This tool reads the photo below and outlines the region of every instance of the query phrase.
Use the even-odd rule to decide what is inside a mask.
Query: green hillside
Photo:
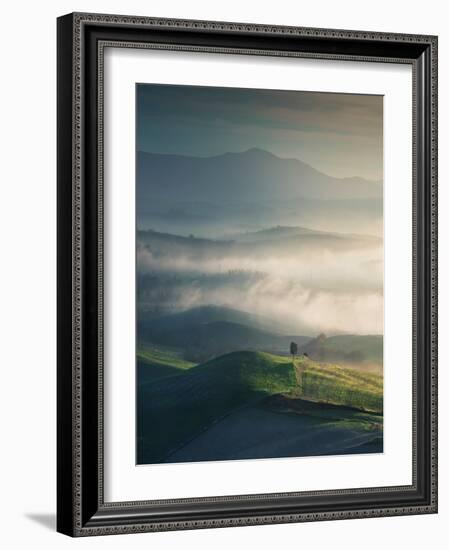
[[[300,394],[302,398],[320,402],[353,407],[361,410],[382,413],[383,407],[383,382],[382,377],[376,374],[362,372],[332,364],[318,363],[302,357],[297,363],[296,367],[300,374],[301,389]]]
[[[255,402],[271,394],[294,390],[296,383],[295,373],[292,365],[281,358],[258,352],[235,352],[218,358],[188,370],[179,375],[139,384],[141,405],[138,420],[139,434],[142,438],[142,451],[146,462],[156,462],[214,422],[238,408]]]
[[[159,462],[229,414],[260,402],[270,396],[281,394],[312,401],[352,407],[377,413],[382,413],[382,378],[376,375],[363,373],[334,365],[322,365],[306,358],[296,359],[295,364],[287,357],[260,352],[243,351],[230,353],[194,367],[190,364],[175,357],[175,362],[170,365],[171,355],[157,350],[157,354],[149,351],[140,355],[143,359],[139,371],[139,406],[137,422],[138,426],[139,448],[138,464]],[[158,371],[157,377],[145,376],[153,367]]]
[[[195,363],[184,360],[179,353],[171,350],[151,347],[142,348],[137,351],[137,358],[138,378],[139,384],[153,381],[157,379],[180,374],[184,370],[195,366]]]

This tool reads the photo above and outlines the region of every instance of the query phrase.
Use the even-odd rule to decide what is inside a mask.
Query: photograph
[[[302,14],[281,16],[276,4],[271,13],[276,24],[248,19],[219,19],[159,16],[72,12],[57,18],[57,244],[57,466],[56,531],[72,537],[177,531],[186,546],[184,531],[311,522],[311,530],[335,520],[384,518],[438,513],[438,35],[407,27],[403,14],[393,21],[383,16],[377,31],[371,11],[366,26],[346,13],[331,26],[318,20],[310,27]],[[14,434],[28,432],[13,425]],[[384,547],[392,537],[387,528]]]
[[[383,213],[383,95],[288,90],[178,85],[139,82],[135,84],[136,186],[136,343],[136,385],[136,461],[138,465],[383,453],[384,218]]]

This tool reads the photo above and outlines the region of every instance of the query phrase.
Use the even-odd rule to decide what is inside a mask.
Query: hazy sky
[[[240,152],[255,147],[264,149],[284,158],[297,158],[325,173],[337,177],[359,176],[377,180],[383,179],[383,96],[224,88],[143,84],[137,84],[137,149],[143,151],[208,157],[228,152]]]

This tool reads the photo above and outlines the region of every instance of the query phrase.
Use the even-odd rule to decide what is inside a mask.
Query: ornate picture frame
[[[437,37],[338,30],[78,13],[58,18],[58,206],[58,460],[57,531],[72,536],[81,536],[356,518],[431,513],[437,513]],[[211,495],[193,498],[157,499],[149,492],[146,500],[111,502],[104,499],[104,426],[108,421],[104,414],[103,312],[104,306],[104,219],[103,131],[104,52],[107,47],[219,53],[227,56],[242,55],[406,64],[412,67],[413,182],[413,270],[412,417],[412,483],[407,485],[219,496]]]

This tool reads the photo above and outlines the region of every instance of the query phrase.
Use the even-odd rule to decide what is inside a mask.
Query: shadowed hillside
[[[286,353],[292,339],[301,344],[307,342],[310,338],[299,335],[280,334],[272,330],[282,328],[266,318],[229,308],[213,306],[204,306],[177,313],[154,318],[146,317],[144,313],[139,313],[139,341],[183,350],[183,358],[190,361],[203,362],[213,357],[240,350],[252,350],[269,351],[279,353]]]
[[[160,363],[165,363],[162,352],[158,350],[156,358],[151,358],[152,351],[141,354],[142,361],[139,365],[139,377],[140,407],[138,413],[139,463],[161,462],[224,418],[246,407],[258,406],[271,396],[284,395],[291,398],[342,406],[378,414],[382,414],[382,378],[375,375],[368,375],[333,365],[322,365],[305,358],[296,359],[293,364],[290,358],[259,352],[234,352],[193,367],[183,362],[177,367],[179,374],[172,370],[161,375]],[[267,441],[265,446],[249,457],[274,456],[271,449],[272,441]],[[145,369],[152,369],[155,361],[160,372],[155,379],[145,378]],[[382,422],[377,418],[376,425]]]

